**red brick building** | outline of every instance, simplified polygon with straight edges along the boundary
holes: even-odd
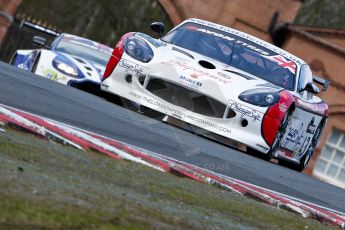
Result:
[[[7,29],[12,22],[13,20],[12,14],[13,15],[18,5],[20,4],[21,0],[0,0],[0,45],[6,33]]]
[[[310,64],[315,74],[332,80],[332,84],[328,91],[319,95],[329,103],[330,111],[329,120],[320,144],[305,173],[312,175],[341,187],[345,188],[345,64],[345,30],[336,30],[321,28],[297,26],[292,24],[302,3],[296,0],[263,0],[259,1],[251,0],[234,0],[230,1],[224,0],[211,1],[197,0],[192,1],[186,0],[159,0],[159,1],[175,25],[183,20],[187,18],[194,17],[207,20],[238,29],[251,34],[267,41],[272,42],[272,37],[269,31],[273,16],[276,12],[280,12],[275,24],[277,28],[284,23],[290,23],[284,33],[284,42],[281,43],[282,48],[300,57]]]

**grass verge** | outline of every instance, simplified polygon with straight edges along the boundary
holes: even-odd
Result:
[[[70,147],[57,144],[41,139],[29,134],[8,129],[0,134],[0,229],[328,229],[334,227],[321,224],[314,220],[306,219],[288,212],[276,209],[255,201],[215,187],[188,179],[157,171],[135,163],[124,161],[117,161],[99,153],[91,151],[84,152]]]

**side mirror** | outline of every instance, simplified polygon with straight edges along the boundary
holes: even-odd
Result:
[[[33,41],[32,41],[34,45],[36,45],[40,47],[44,47],[46,43],[46,39],[42,37],[38,36],[34,36],[33,39]]]
[[[155,32],[158,33],[159,33],[160,37],[162,37],[162,33],[164,32],[165,27],[163,23],[161,22],[154,22],[150,24],[151,29]]]
[[[310,82],[306,84],[305,90],[311,93],[316,94],[320,93],[320,90],[319,89],[314,83]]]

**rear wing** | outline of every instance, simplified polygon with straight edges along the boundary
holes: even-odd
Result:
[[[21,27],[25,26],[35,30],[38,30],[39,31],[55,37],[59,36],[60,34],[60,33],[37,24],[35,24],[31,22],[24,20],[22,20],[20,24],[20,28]]]
[[[313,80],[317,83],[322,85],[323,86],[322,91],[326,91],[328,88],[331,82],[330,80],[326,80],[314,75],[313,76]]]

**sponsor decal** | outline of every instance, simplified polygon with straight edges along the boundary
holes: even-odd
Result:
[[[218,37],[222,38],[229,41],[233,41],[236,39],[229,36],[219,33],[205,29],[201,28],[198,28],[197,31],[205,33]]]
[[[265,57],[274,62],[278,63],[278,65],[284,68],[286,68],[291,72],[294,74],[296,73],[296,66],[295,62],[291,61],[280,55],[274,55],[272,56],[265,56]]]
[[[198,24],[206,26],[223,31],[239,37],[247,40],[269,49],[269,50],[295,61],[296,63],[300,64],[304,64],[299,60],[285,51],[266,42],[258,38],[240,31],[224,26],[210,22],[201,20],[199,19],[191,19],[187,20],[190,22],[194,22]],[[265,55],[270,55],[268,54],[262,54]]]
[[[199,124],[204,127],[214,129],[224,133],[229,134],[231,133],[231,130],[227,128],[211,122],[195,116],[191,114],[187,113],[181,111],[171,107],[163,103],[147,97],[141,94],[136,93],[136,92],[131,91],[130,90],[129,95],[137,99],[152,105],[158,107],[163,110],[167,111],[171,114],[173,114],[172,116],[179,119],[188,119],[194,121],[194,122]]]
[[[196,87],[200,87],[202,86],[202,82],[195,80],[192,79],[181,75],[181,76],[178,78],[182,81],[180,82],[187,83],[187,85],[194,88]]]
[[[237,40],[235,43],[247,48],[248,48],[257,52],[258,53],[262,55],[269,55],[269,53],[265,51],[263,51],[263,50],[252,45],[240,40]]]
[[[25,70],[29,70],[29,65],[28,67],[27,63],[22,63],[16,66],[19,68]]]
[[[314,134],[314,133],[316,129],[316,125],[314,125],[315,117],[313,117],[308,125],[307,130],[306,132],[310,134]]]
[[[53,80],[54,81],[66,81],[67,79],[67,77],[63,75],[61,75],[54,71],[49,69],[47,69],[43,71],[43,76],[45,76],[49,79]]]
[[[144,68],[147,68],[145,67],[144,67],[130,61],[123,59],[122,58],[118,65],[126,70],[126,72],[130,71],[135,73],[136,76],[137,74],[137,76],[143,73],[144,72]]]
[[[304,139],[304,140],[302,144],[303,145],[300,145],[298,149],[295,149],[297,150],[293,153],[296,154],[296,158],[301,158],[306,151],[308,146],[309,146],[311,139],[311,137],[309,136],[305,138]]]
[[[285,103],[281,103],[280,105],[279,103],[279,108],[281,112],[285,113],[286,112],[288,108],[286,104]]]
[[[269,148],[264,146],[260,144],[256,144],[256,146],[264,150],[264,151],[268,151],[269,149]]]
[[[303,137],[303,124],[302,122],[298,128],[291,126],[290,127],[287,133],[287,137],[285,141],[284,145],[288,145],[289,143],[293,143],[297,145],[299,145],[301,144],[301,140]],[[290,147],[289,149],[291,149]]]
[[[253,123],[254,122],[257,121],[261,121],[262,119],[262,113],[258,111],[245,106],[235,102],[234,102],[230,104],[230,108],[236,112],[240,113],[242,118],[243,117],[252,118]]]
[[[285,137],[282,143],[282,147],[292,152],[294,154],[290,155],[297,159],[303,156],[303,155],[306,151],[310,143],[311,139],[310,135],[304,135],[305,133],[305,129],[303,123],[304,122],[298,122],[295,124],[290,126],[289,129],[285,135]]]
[[[213,31],[203,28],[199,28],[195,26],[188,26],[185,28],[192,30],[193,30],[211,35],[230,41],[234,41],[237,44],[244,47],[248,48],[257,52],[263,55],[269,55],[269,53],[253,45],[249,44],[248,43],[237,39],[228,35],[227,35]]]
[[[205,78],[203,77],[208,78],[216,80],[222,83],[227,84],[231,83],[232,82],[228,79],[225,79],[219,76],[214,75],[210,73],[204,71],[188,65],[187,63],[182,61],[176,60],[167,60],[169,61],[164,61],[160,63],[166,65],[171,65],[179,67],[183,70],[186,70],[190,72],[190,76],[193,78],[197,79],[200,77]]]
[[[30,70],[34,63],[36,54],[38,52],[34,51],[26,55],[18,54],[15,60],[15,63],[14,63],[18,68],[31,71]]]

